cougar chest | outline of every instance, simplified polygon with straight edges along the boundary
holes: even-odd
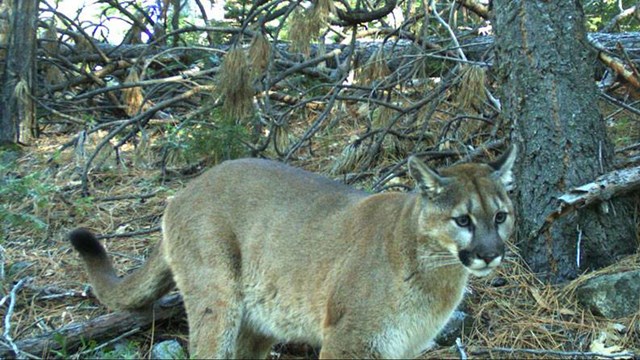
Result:
[[[396,308],[389,311],[388,315],[383,323],[382,331],[372,342],[383,358],[414,358],[429,347],[432,340],[443,328],[462,299],[467,277],[465,275],[460,277],[459,281],[454,281],[446,286],[439,286],[435,284],[433,288],[426,292],[415,289],[408,290],[399,302]]]

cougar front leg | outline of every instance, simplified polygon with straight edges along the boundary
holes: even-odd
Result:
[[[319,355],[319,359],[363,359],[380,358],[381,354],[377,350],[372,348],[372,344],[368,341],[371,337],[371,330],[358,326],[363,324],[346,324],[350,320],[345,320],[335,326],[325,328],[323,332],[323,341],[321,351]]]

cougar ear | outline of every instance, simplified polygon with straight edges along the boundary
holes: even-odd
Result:
[[[494,170],[492,177],[500,181],[508,192],[513,189],[513,176],[512,169],[516,159],[517,155],[517,146],[514,144],[508,148],[506,152],[493,162],[489,163],[489,164]]]
[[[440,193],[448,182],[447,178],[440,175],[434,170],[433,170],[415,156],[411,156],[408,160],[408,167],[410,176],[415,180],[418,187],[423,195],[432,196]]]

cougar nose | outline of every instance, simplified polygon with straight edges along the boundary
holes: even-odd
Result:
[[[500,256],[501,255],[497,252],[479,252],[478,254],[477,252],[477,257],[482,260],[488,265],[489,264],[494,260]]]

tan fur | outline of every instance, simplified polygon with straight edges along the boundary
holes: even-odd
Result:
[[[504,253],[504,242],[513,230],[513,208],[506,191],[511,181],[511,168],[515,158],[515,148],[511,150],[495,164],[464,164],[435,172],[414,157],[409,160],[409,170],[421,190],[413,193],[368,194],[316,175],[272,161],[245,159],[225,162],[197,178],[170,200],[163,219],[163,240],[144,267],[123,280],[117,279],[105,252],[90,233],[79,229],[70,235],[71,241],[85,259],[92,283],[101,301],[112,308],[129,309],[147,306],[176,284],[183,296],[190,328],[190,354],[198,358],[265,358],[276,341],[299,341],[322,347],[320,358],[401,358],[417,356],[441,329],[461,300],[470,273],[484,276],[499,264]],[[473,223],[472,228],[459,226],[466,214]]]

